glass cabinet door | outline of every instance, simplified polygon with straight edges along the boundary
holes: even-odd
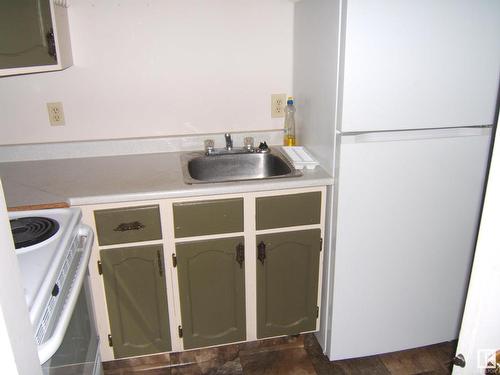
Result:
[[[51,0],[2,0],[0,3],[0,69],[49,65],[57,64],[56,50],[52,25],[51,6]]]

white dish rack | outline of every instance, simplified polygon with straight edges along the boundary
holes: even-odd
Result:
[[[303,146],[284,146],[283,149],[285,151],[286,155],[292,163],[296,169],[313,169],[319,164],[307,151]]]

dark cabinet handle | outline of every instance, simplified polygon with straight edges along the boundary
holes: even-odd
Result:
[[[266,246],[264,242],[262,241],[258,244],[257,249],[258,247],[258,257],[257,255],[258,260],[260,260],[263,265],[266,257]]]
[[[242,267],[243,269],[244,255],[244,248],[243,244],[239,243],[236,247],[236,260],[239,264],[241,269]]]
[[[159,272],[160,277],[163,277],[163,264],[160,250],[158,250],[157,253],[157,257]]]
[[[112,230],[122,232],[133,230],[140,230],[146,227],[144,225],[138,221],[134,221],[136,222],[126,223],[122,223],[118,225],[115,229]]]
[[[57,56],[55,42],[55,38],[53,28],[52,28],[47,32],[46,36],[48,52],[49,56],[51,56],[56,62],[57,60]]]

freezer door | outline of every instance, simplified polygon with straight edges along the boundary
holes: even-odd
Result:
[[[370,355],[432,344],[457,338],[465,297],[475,242],[486,167],[489,153],[490,128],[440,131],[384,133],[342,137],[341,145],[336,226],[336,243],[334,251],[333,294],[333,308],[331,322],[331,334],[324,350],[331,360]]]
[[[387,0],[369,1],[349,0],[346,9],[342,110],[341,132],[413,129],[475,125],[490,125],[494,123],[500,70],[500,44],[497,39],[500,34],[500,2],[492,0],[440,0],[399,1]]]

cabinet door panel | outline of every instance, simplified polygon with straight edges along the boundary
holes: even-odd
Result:
[[[148,354],[167,351],[171,350],[170,333],[168,321],[168,312],[166,288],[163,267],[163,251],[161,245],[101,250],[100,255],[103,268],[103,275],[115,357],[118,358]]]
[[[245,340],[246,336],[245,309],[245,280],[244,263],[241,267],[236,258],[236,250],[239,244],[244,244],[243,237],[190,242],[177,244],[176,249],[184,345],[185,349],[226,343]]]
[[[317,302],[319,263],[319,257],[321,242],[321,233],[319,229],[299,231],[261,235],[257,236],[257,244],[264,243],[266,248],[265,259],[257,262],[257,337],[261,338],[282,335],[297,334],[301,332],[315,330],[317,315]]]
[[[56,59],[48,53],[50,49],[47,34],[52,30],[52,23],[50,5],[50,1],[15,0],[17,1],[0,1],[0,69],[35,66],[40,65],[50,65],[57,64]]]

